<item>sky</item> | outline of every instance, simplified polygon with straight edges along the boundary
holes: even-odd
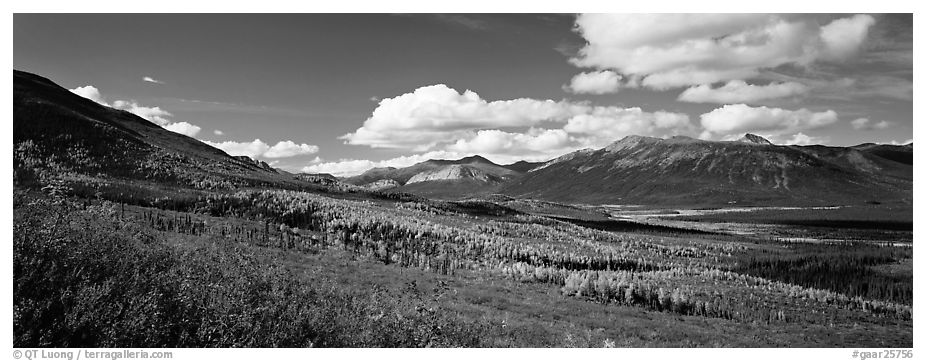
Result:
[[[109,106],[126,109],[169,130],[194,137],[234,155],[247,155],[288,171],[355,175],[373,167],[410,165],[429,159],[454,159],[477,154],[504,165],[521,160],[544,161],[578,149],[600,148],[629,135],[664,137],[680,135],[709,140],[734,140],[746,133],[759,134],[778,144],[821,144],[845,146],[869,142],[904,144],[912,141],[913,20],[908,14],[247,14],[13,14],[13,68],[42,75],[77,94]]]

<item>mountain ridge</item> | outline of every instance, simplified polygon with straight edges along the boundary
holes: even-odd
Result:
[[[509,196],[535,198],[564,202],[595,203],[625,203],[730,204],[804,203],[825,204],[859,201],[859,197],[887,198],[908,201],[912,199],[912,166],[896,162],[846,147],[806,146],[789,146],[775,145],[760,137],[744,137],[748,141],[707,141],[684,137],[675,137],[667,139],[639,136],[627,136],[600,149],[575,152],[559,157],[501,187],[500,192]]]
[[[69,177],[88,176],[105,182],[131,180],[209,189],[231,189],[236,187],[273,184],[300,185],[298,180],[271,167],[267,163],[244,156],[235,157],[194,138],[167,130],[130,112],[102,105],[73,93],[42,76],[13,69],[14,180],[26,181],[35,177]]]

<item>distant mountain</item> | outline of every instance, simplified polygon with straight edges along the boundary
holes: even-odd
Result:
[[[488,194],[494,192],[499,185],[512,179],[523,173],[522,168],[530,168],[534,163],[521,162],[506,166],[499,165],[481,156],[471,156],[456,160],[430,160],[403,168],[374,168],[360,175],[343,179],[348,183],[365,187],[372,190],[389,190],[393,192],[402,192],[437,198],[456,198],[480,194]]]
[[[67,177],[84,179],[145,181],[165,185],[177,185],[208,189],[228,189],[239,186],[255,186],[273,184],[299,184],[291,175],[278,172],[266,163],[243,156],[235,157],[190,137],[169,131],[129,112],[104,106],[79,96],[43,77],[30,73],[13,70],[13,123],[14,177],[16,181],[26,182],[37,177]]]
[[[499,183],[505,180],[504,175],[484,170],[482,168],[467,164],[452,164],[432,170],[419,173],[410,178],[405,184],[410,184],[424,182],[450,180],[472,180],[489,183]]]
[[[778,146],[759,136],[749,134],[736,141],[707,141],[678,136],[666,139],[637,136],[628,136],[602,149],[577,151],[550,161],[503,185],[498,192],[514,196],[564,202],[597,203],[703,205],[730,204],[841,204],[888,200],[912,201],[912,166],[852,148],[815,146]]]

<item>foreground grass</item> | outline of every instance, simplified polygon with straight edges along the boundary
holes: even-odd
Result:
[[[427,301],[378,289],[363,289],[318,279],[308,283],[285,268],[268,261],[261,249],[233,244],[196,241],[180,235],[168,238],[164,234],[118,219],[115,208],[105,202],[82,208],[78,203],[19,195],[14,198],[14,346],[19,347],[376,347],[481,346],[486,324],[459,318],[451,312],[436,312]]]

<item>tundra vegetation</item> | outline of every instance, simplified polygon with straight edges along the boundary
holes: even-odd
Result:
[[[379,197],[333,188],[326,192],[277,189],[206,190],[187,188],[158,189],[133,185],[46,177],[14,190],[14,331],[16,347],[216,346],[328,347],[347,346],[420,347],[565,346],[912,346],[912,272],[884,270],[912,259],[912,247],[894,247],[855,241],[836,245],[780,243],[764,239],[658,229],[645,232],[610,230],[567,218],[524,213],[487,201],[448,202],[401,196]],[[564,301],[590,312],[587,317],[564,309]],[[608,321],[592,320],[595,313],[607,313]],[[716,329],[736,330],[722,337]]]

